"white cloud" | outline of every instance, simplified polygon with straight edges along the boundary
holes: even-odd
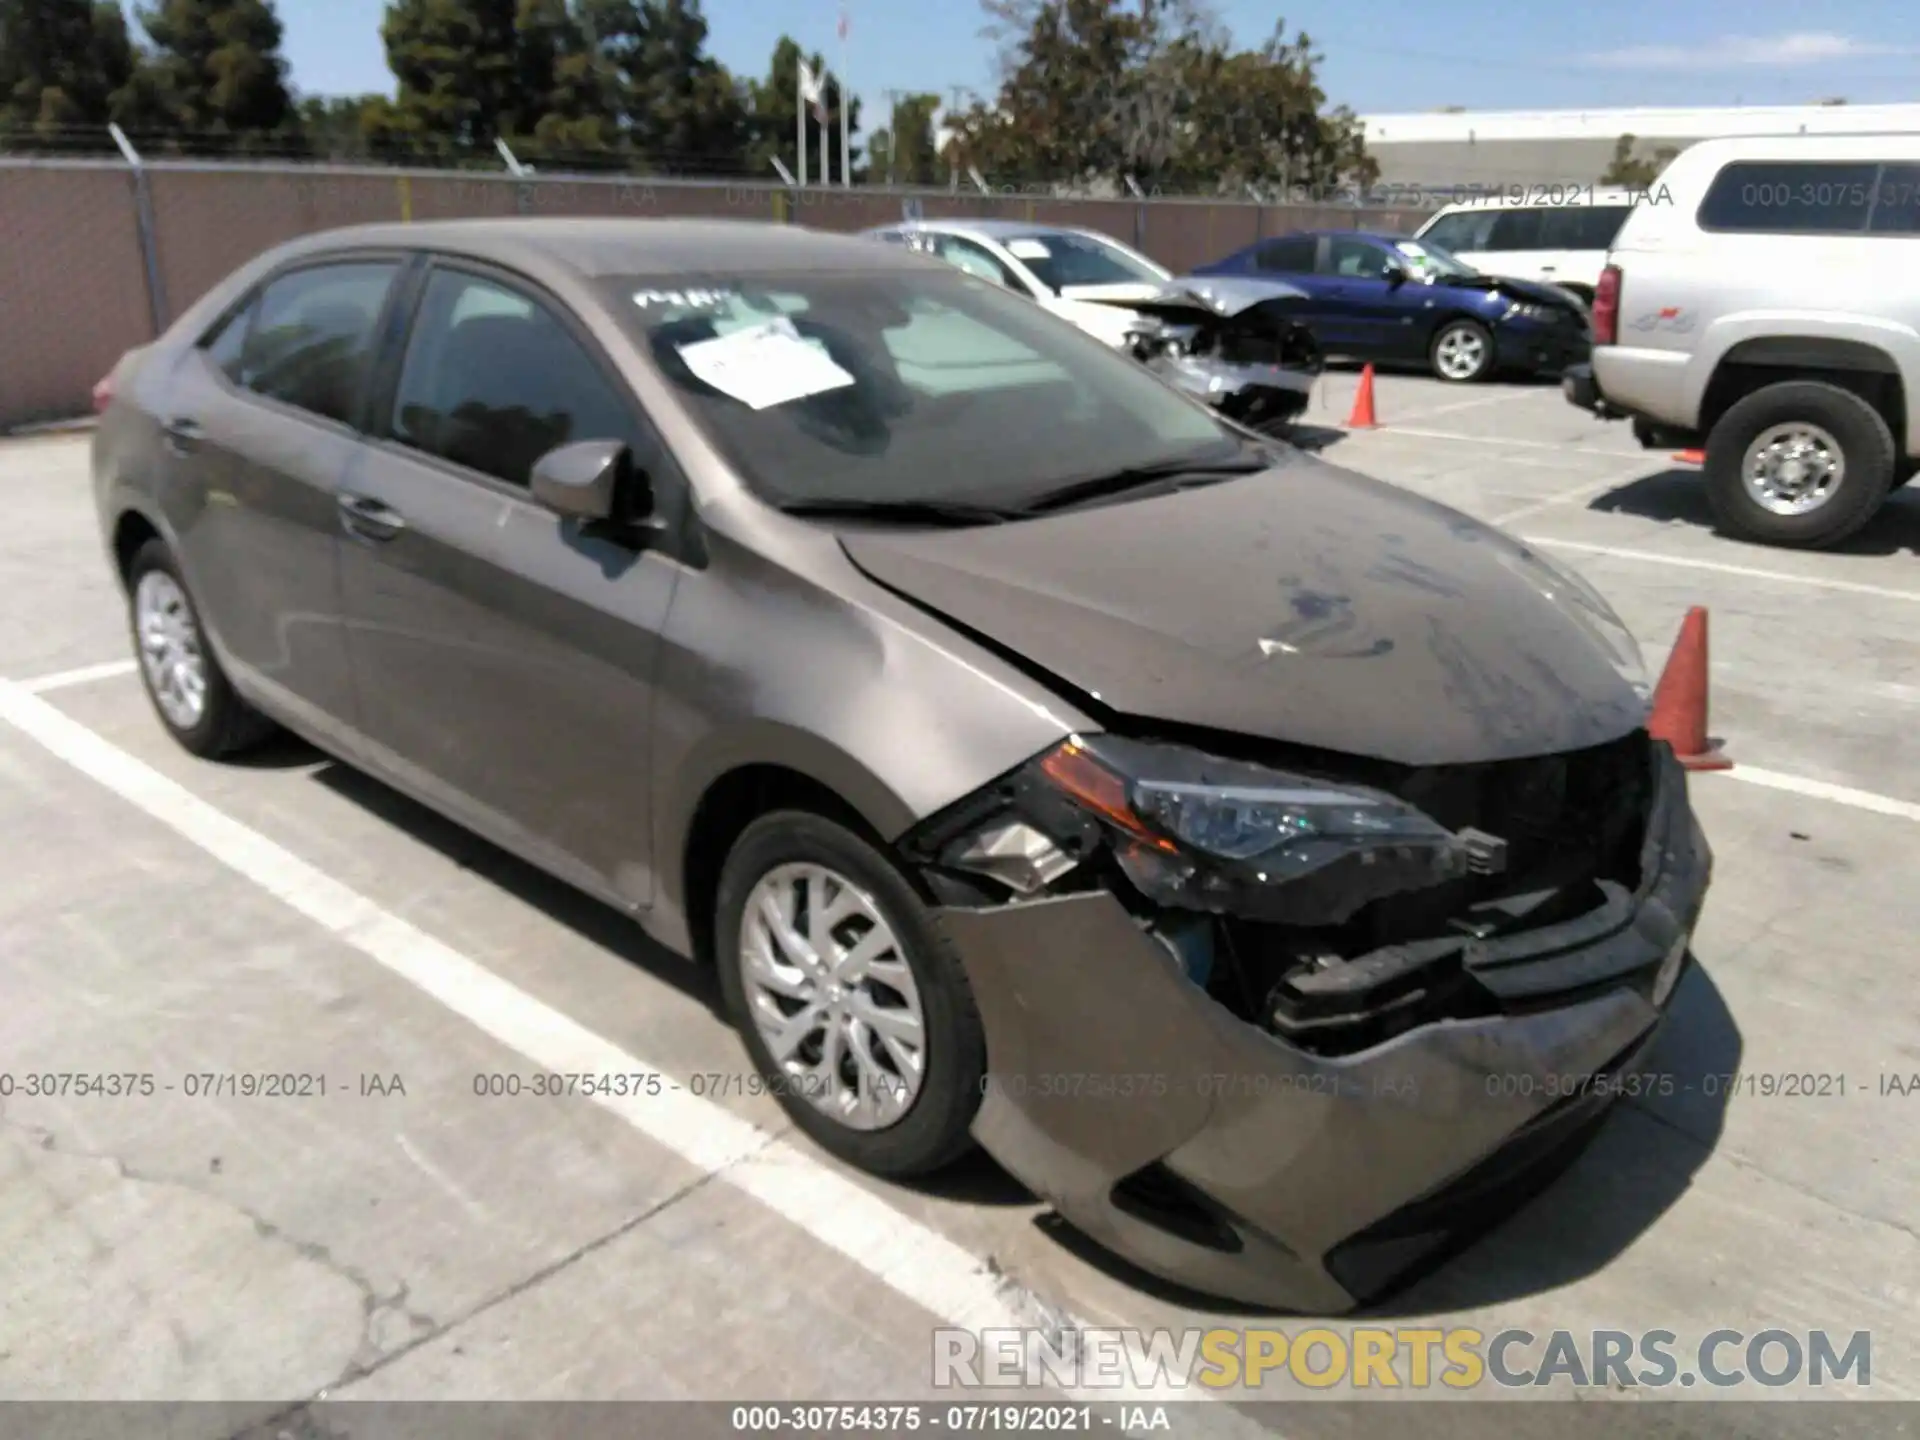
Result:
[[[1743,67],[1790,67],[1869,57],[1911,53],[1907,48],[1882,45],[1831,32],[1800,32],[1770,37],[1732,37],[1693,46],[1657,45],[1602,52],[1592,57],[1592,63],[1609,68],[1720,69]]]

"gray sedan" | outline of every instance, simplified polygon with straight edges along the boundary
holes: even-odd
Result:
[[[232,275],[104,383],[93,476],[104,543],[127,593],[134,643],[159,722],[196,756],[230,756],[283,726],[628,914],[662,945],[714,965],[755,1070],[820,1146],[879,1175],[926,1174],[978,1142],[1079,1228],[1160,1275],[1242,1300],[1339,1311],[1378,1295],[1502,1212],[1495,1203],[1571,1155],[1620,1092],[1647,1053],[1685,958],[1711,864],[1674,757],[1645,730],[1647,691],[1632,641],[1604,601],[1553,563],[1465,516],[1247,433],[1120,353],[977,276],[873,241],[749,223],[538,219],[356,228],[290,242]]]

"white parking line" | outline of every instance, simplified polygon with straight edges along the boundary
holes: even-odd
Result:
[[[47,675],[24,683],[22,687],[31,693],[41,694],[130,674],[138,670],[137,662],[129,659],[102,663]]]
[[[1455,402],[1410,413],[1406,418],[1420,420],[1481,408],[1519,398],[1524,398],[1536,392],[1529,390],[1512,390]]]
[[[0,682],[0,718],[56,756],[490,1036],[544,1069],[560,1073],[657,1071],[659,1067],[633,1056],[243,824],[70,718],[35,693],[35,683]],[[709,1101],[682,1090],[644,1096],[590,1096],[593,1101],[703,1172],[747,1194],[947,1324],[967,1328],[1026,1328],[1045,1323],[1080,1326],[934,1230],[899,1211],[815,1157]],[[1074,1392],[1075,1403],[1159,1403],[1220,1398],[1216,1393],[1161,1385]],[[1208,1407],[1204,1434],[1272,1439],[1274,1433],[1227,1405]]]
[[[1488,523],[1497,526],[1503,526],[1538,513],[1589,498],[1642,477],[1648,467],[1643,463],[1631,469],[1609,474],[1597,480],[1590,481],[1561,493],[1519,507],[1513,510],[1493,517]]]
[[[1565,549],[1624,560],[1686,568],[1776,582],[1793,584],[1904,601],[1920,602],[1920,591],[1915,591],[1751,567],[1543,536],[1521,536],[1527,544]]]
[[[1388,438],[1399,436],[1500,447],[1539,450],[1558,453],[1571,453],[1620,458],[1632,455],[1633,451],[1587,446],[1566,442],[1534,441],[1511,438],[1468,435],[1410,427],[1384,420],[1378,430],[1371,432]],[[1648,455],[1648,464],[1658,463],[1656,457]],[[1411,418],[1428,418],[1423,414]]]
[[[1752,784],[1920,823],[1920,804],[1839,785],[1736,763],[1732,769],[1715,773]]]

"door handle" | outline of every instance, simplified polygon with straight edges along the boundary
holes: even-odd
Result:
[[[176,455],[186,455],[196,450],[203,433],[199,423],[188,417],[176,417],[166,422],[163,428],[164,442],[169,450]]]
[[[383,541],[392,539],[405,529],[406,523],[403,517],[379,500],[362,495],[344,494],[337,499],[343,526],[348,532],[365,539]]]

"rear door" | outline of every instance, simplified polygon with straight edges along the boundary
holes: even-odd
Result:
[[[421,278],[408,337],[385,367],[373,427],[375,440],[347,479],[342,582],[363,725],[377,765],[428,802],[581,886],[637,909],[653,893],[648,764],[654,674],[661,636],[682,565],[680,525],[687,515],[686,483],[609,358],[563,303],[521,276],[465,262],[436,261]],[[664,531],[646,545],[616,540],[535,504],[529,486],[534,461],[559,444],[592,439],[624,440],[656,489]]]
[[[169,392],[164,423],[171,478],[166,502],[190,585],[227,663],[244,688],[260,691],[321,738],[350,745],[356,702],[343,630],[338,569],[337,491],[362,444],[358,426],[382,319],[406,258],[395,253],[367,253],[307,261],[270,277],[225,318],[186,361]]]

